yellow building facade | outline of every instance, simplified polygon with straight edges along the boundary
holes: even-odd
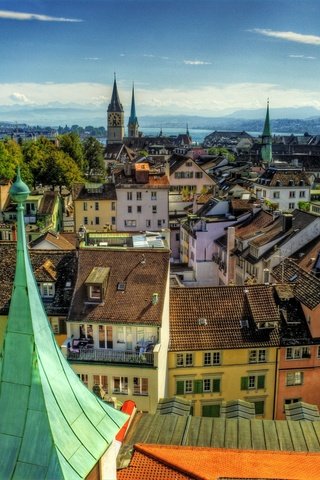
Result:
[[[254,403],[256,416],[268,419],[273,419],[277,363],[277,353],[280,343],[279,331],[280,317],[274,297],[273,285],[253,285],[246,288],[235,286],[201,287],[186,288],[170,287],[170,332],[168,368],[169,396],[182,396],[192,402],[194,415],[205,416],[219,416],[223,402],[241,400]]]
[[[74,228],[77,233],[81,227],[85,227],[87,231],[95,231],[99,232],[116,230],[116,194],[114,185],[110,184],[76,184],[73,189],[74,217]]]
[[[276,370],[277,347],[269,348],[236,349],[214,350],[179,352],[169,352],[168,366],[169,370],[169,396],[179,395],[193,403],[193,414],[197,416],[220,416],[221,402],[239,399],[255,403],[256,415],[267,419],[273,419]]]

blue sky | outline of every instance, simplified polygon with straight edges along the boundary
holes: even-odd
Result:
[[[58,105],[104,110],[110,98],[114,71],[116,72],[120,96],[125,109],[129,110],[131,85],[135,82],[137,110],[138,115],[178,114],[216,116],[227,114],[240,109],[252,109],[264,107],[268,96],[272,107],[297,107],[309,105],[320,108],[320,2],[316,0],[61,0],[0,0],[0,50],[1,66],[0,89],[0,106],[20,105],[25,108]]]

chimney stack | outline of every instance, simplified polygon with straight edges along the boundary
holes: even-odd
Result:
[[[284,232],[286,232],[292,228],[293,220],[293,216],[294,215],[285,213],[283,214],[282,215],[282,227]]]

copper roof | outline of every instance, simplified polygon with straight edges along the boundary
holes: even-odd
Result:
[[[279,344],[279,335],[278,324],[273,330],[258,330],[255,325],[259,322],[278,322],[280,318],[273,295],[273,287],[266,285],[253,285],[244,287],[240,286],[202,287],[194,288],[181,288],[171,287],[170,292],[170,335],[169,350],[174,351],[199,350],[229,348],[242,348],[256,346],[274,346]],[[241,326],[241,321],[248,320],[248,327]],[[200,324],[199,319],[206,319]]]
[[[78,265],[78,274],[77,281],[69,315],[69,321],[102,322],[137,324],[161,325],[162,312],[167,280],[169,264],[169,252],[164,250],[158,251],[154,249],[150,251],[144,250],[105,250],[97,248],[88,248],[79,250]],[[110,271],[105,296],[101,304],[87,304],[87,292],[85,282],[93,267],[109,267]],[[152,301],[153,293],[158,293],[159,302],[153,306]],[[125,283],[125,290],[117,289],[119,283]]]

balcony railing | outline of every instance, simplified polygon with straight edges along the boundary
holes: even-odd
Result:
[[[77,351],[68,350],[67,355],[68,360],[73,361],[97,362],[122,364],[141,365],[141,364],[153,366],[154,362],[154,356],[153,352],[138,353],[130,351],[119,351],[103,349],[87,348],[82,348]]]

